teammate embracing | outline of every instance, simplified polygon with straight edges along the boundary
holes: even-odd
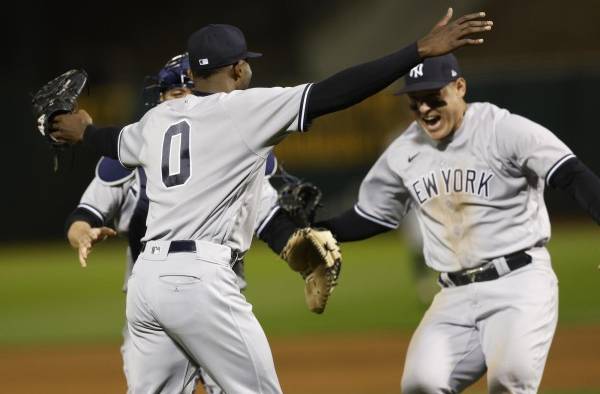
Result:
[[[96,167],[96,174],[83,196],[78,206],[69,216],[66,223],[67,237],[71,245],[78,250],[81,265],[85,266],[93,243],[117,233],[106,225],[114,223],[119,233],[128,234],[130,242],[128,249],[128,264],[125,280],[129,277],[133,263],[139,254],[141,246],[140,240],[145,231],[145,222],[148,205],[148,201],[145,192],[145,175],[142,169],[129,170],[125,168],[116,161],[107,157],[102,157]],[[189,64],[187,54],[174,56],[160,71],[157,80],[157,95],[154,102],[146,104],[153,106],[162,101],[181,97],[190,93],[193,84],[188,75]]]
[[[543,197],[544,188],[548,186],[566,191],[600,223],[600,180],[550,131],[536,123],[489,103],[467,103],[464,98],[468,87],[453,54],[427,59],[412,69],[405,78],[406,86],[400,93],[408,95],[410,107],[416,119],[385,151],[362,181],[356,206],[344,214],[317,224],[331,230],[340,242],[358,240],[396,228],[410,207],[417,213],[424,240],[424,253],[427,264],[438,272],[441,288],[413,336],[409,346],[402,381],[402,392],[407,393],[459,393],[487,372],[488,391],[492,393],[536,393],[557,323],[558,307],[558,286],[546,246],[550,236],[550,223]]]
[[[127,300],[127,317],[134,350],[131,384],[133,393],[180,392],[189,382],[182,378],[187,372],[171,363],[169,356],[178,348],[186,353],[189,369],[201,364],[227,393],[281,393],[268,341],[249,304],[239,291],[231,268],[238,256],[249,248],[256,219],[267,156],[274,146],[294,131],[305,131],[312,120],[355,104],[383,89],[425,58],[446,53],[458,47],[483,42],[465,36],[490,30],[491,22],[481,20],[483,13],[468,15],[450,23],[451,10],[422,40],[387,56],[350,68],[314,84],[305,84],[294,87],[246,89],[253,73],[246,59],[257,54],[248,51],[241,30],[230,25],[209,25],[193,33],[187,41],[195,87],[217,93],[209,95],[200,94],[166,102],[149,111],[140,121],[120,129],[98,129],[92,126],[90,117],[83,110],[55,117],[53,138],[58,141],[83,142],[131,167],[143,167],[147,176],[147,191],[150,203],[144,246],[130,279]],[[224,90],[212,90],[212,83],[225,84]]]
[[[142,167],[131,170],[125,168],[116,160],[103,156],[97,164],[95,176],[82,196],[77,208],[67,218],[66,225],[68,242],[78,251],[80,263],[85,266],[93,244],[117,233],[127,236],[129,243],[126,254],[126,270],[123,290],[127,292],[127,282],[141,248],[141,241],[146,229],[145,224],[148,211],[148,199],[146,193],[146,177]],[[187,53],[172,58],[159,72],[156,85],[147,86],[146,104],[151,107],[163,101],[182,97],[191,93],[193,85],[189,75],[189,63]],[[277,163],[275,156],[271,154],[268,159],[256,227],[257,231],[268,223],[270,216],[277,211],[277,193],[268,180],[277,169]],[[121,347],[124,373],[128,381],[129,362],[128,358],[131,352],[131,342],[126,326],[123,332],[123,343]],[[207,393],[217,394],[223,392],[210,376],[200,369],[199,376]],[[246,288],[243,259],[233,267],[241,290]],[[182,354],[181,360],[184,368],[187,361]],[[190,393],[196,387],[190,384],[187,389]],[[116,232],[109,225],[116,228]]]
[[[117,161],[103,156],[97,164],[95,176],[82,196],[77,208],[70,214],[66,221],[67,237],[70,244],[77,249],[81,265],[86,267],[88,255],[92,250],[93,244],[117,233],[127,236],[129,242],[126,253],[125,281],[123,290],[127,292],[127,282],[141,248],[141,239],[145,231],[145,224],[148,207],[148,199],[146,193],[146,177],[142,168],[131,170],[125,168]],[[187,54],[182,54],[171,59],[159,72],[156,87],[156,97],[146,104],[153,106],[159,102],[183,96],[190,93],[193,85],[187,74],[189,67]],[[121,352],[125,377],[129,381],[130,356],[132,344],[126,326],[123,332],[123,341]],[[190,384],[190,391],[195,387]],[[110,226],[114,226],[117,231],[113,230]]]

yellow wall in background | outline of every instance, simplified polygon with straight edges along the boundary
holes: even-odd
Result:
[[[396,136],[400,134],[412,120],[405,98],[394,96],[392,91],[385,91],[366,100],[357,106],[345,111],[335,113],[316,120],[308,133],[299,135],[293,135],[278,146],[275,151],[280,162],[290,169],[313,169],[318,168],[335,169],[368,165],[373,162],[391,141]]]
[[[95,123],[101,126],[112,125],[125,125],[139,120],[135,117],[136,107],[136,103],[140,101],[141,93],[130,85],[122,84],[101,84],[91,86],[89,93],[84,90],[78,100],[78,106],[85,109],[92,117]]]

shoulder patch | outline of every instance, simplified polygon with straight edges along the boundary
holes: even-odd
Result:
[[[120,185],[129,179],[134,176],[134,171],[126,168],[121,165],[119,161],[106,157],[102,157],[99,161],[96,167],[96,176],[104,183],[110,186]]]
[[[277,169],[277,161],[276,157],[273,152],[274,151],[271,151],[268,156],[266,160],[265,175],[267,177],[274,175]]]

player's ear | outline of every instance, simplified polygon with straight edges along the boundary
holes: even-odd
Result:
[[[458,95],[462,98],[464,98],[466,94],[467,86],[466,80],[463,78],[461,77],[456,80],[456,88]]]
[[[235,80],[239,80],[242,76],[243,74],[242,61],[240,60],[234,64],[232,69],[233,77]]]

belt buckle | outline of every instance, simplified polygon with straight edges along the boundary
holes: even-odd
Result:
[[[494,266],[492,262],[489,262],[477,267],[465,270],[463,274],[468,279],[469,283],[475,283],[478,275],[488,269]]]

